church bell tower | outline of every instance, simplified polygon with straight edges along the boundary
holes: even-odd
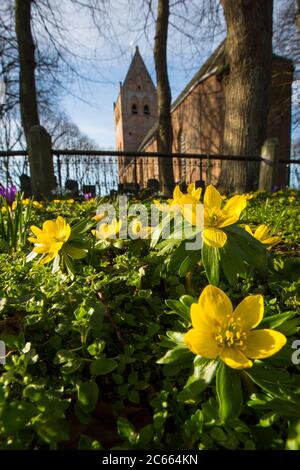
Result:
[[[140,54],[138,47],[136,47],[135,53],[123,84],[120,84],[120,91],[116,103],[114,103],[114,110],[116,141],[117,150],[132,151],[136,151],[149,130],[153,127],[157,120],[157,92],[150,75]]]

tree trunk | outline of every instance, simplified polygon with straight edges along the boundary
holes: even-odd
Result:
[[[29,159],[31,178],[31,185],[35,198],[49,197],[51,193],[51,189],[55,188],[55,180],[51,150],[51,138],[40,124],[39,118],[35,78],[35,69],[36,65],[34,56],[35,48],[31,30],[31,5],[34,0],[15,0],[15,26],[19,57],[19,85],[20,103],[21,119],[27,145]]]
[[[154,55],[157,84],[158,106],[158,151],[171,154],[172,152],[172,137],[171,110],[171,93],[168,76],[167,61],[167,43],[169,15],[169,0],[158,0],[158,4],[156,24],[156,29],[154,49]],[[174,185],[173,162],[172,157],[159,157],[160,181],[163,194],[167,196],[171,195]]]
[[[226,63],[229,72],[224,74],[222,83],[224,88],[225,106],[224,139],[224,154],[230,155],[253,156],[259,156],[266,136],[268,111],[269,112],[271,82],[272,74],[272,22],[273,0],[221,0],[224,10],[227,27],[227,38],[225,44]],[[257,188],[258,178],[259,165],[254,162],[222,162],[221,173],[219,181],[220,188],[227,192],[242,192]]]
[[[300,30],[300,0],[297,0],[297,12],[296,23],[299,30]]]
[[[38,110],[35,77],[35,60],[34,53],[35,49],[31,29],[31,8],[32,0],[15,0],[15,25],[19,56],[20,71],[19,74],[20,100],[21,120],[28,146],[28,137],[30,129],[32,126],[40,124]]]

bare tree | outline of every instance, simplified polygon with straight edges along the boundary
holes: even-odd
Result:
[[[82,132],[69,116],[62,112],[55,114],[48,112],[46,116],[44,115],[42,123],[52,137],[52,145],[54,149],[75,149],[96,150],[97,146],[95,142]]]
[[[22,123],[27,142],[29,133],[32,126],[40,124],[39,116],[38,112],[37,95],[35,79],[35,70],[36,66],[35,57],[35,46],[33,40],[31,29],[31,8],[32,0],[16,0],[15,8],[16,20],[16,34],[19,54],[20,72],[20,106]]]
[[[228,155],[259,156],[266,134],[267,122],[270,100],[271,70],[272,56],[272,22],[273,0],[221,0],[224,10],[227,27],[227,36],[225,48],[226,62],[223,77],[223,81],[225,100],[224,153]],[[258,166],[252,164],[223,162],[219,186],[228,192],[235,191],[241,192],[252,189],[257,186]]]
[[[300,76],[300,30],[297,28],[296,23],[297,7],[296,0],[285,0],[280,3],[280,7],[277,12],[277,15],[274,21],[274,25],[273,44],[274,52],[287,57],[293,60],[294,70],[294,82],[292,90],[292,97],[293,111],[292,115],[293,119],[292,123],[294,132],[300,123],[300,84],[299,80]],[[277,112],[281,112],[279,108]]]
[[[158,0],[154,49],[154,55],[157,84],[158,106],[158,151],[168,154],[172,153],[172,135],[171,112],[171,93],[168,75],[167,58],[167,44],[169,16],[169,0]],[[173,164],[172,157],[165,156],[159,160],[160,170],[160,175],[162,190],[166,196],[170,196],[174,186]]]

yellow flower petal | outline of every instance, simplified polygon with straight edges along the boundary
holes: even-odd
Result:
[[[217,287],[212,285],[209,285],[205,287],[200,296],[198,302],[200,309],[200,314],[204,316],[208,321],[210,320],[211,322],[216,320],[222,322],[227,316],[231,316],[233,311],[232,303],[229,298],[222,290]]]
[[[203,206],[197,199],[190,195],[185,195],[180,198],[179,202],[181,209],[183,217],[192,225],[197,227],[203,225]]]
[[[201,329],[199,330],[207,329],[207,328],[211,329],[212,324],[212,320],[211,316],[206,313],[203,309],[203,304],[199,303],[195,303],[191,305],[190,313],[192,326],[196,329]]]
[[[51,245],[54,241],[54,239],[52,235],[48,233],[43,232],[41,233],[40,233],[36,239],[33,240],[36,240],[31,242],[35,243],[49,245]],[[33,238],[32,236],[31,238]]]
[[[49,246],[47,245],[38,245],[34,247],[32,251],[39,254],[43,254],[49,252]]]
[[[192,192],[192,196],[196,198],[198,200],[200,200],[202,191],[202,188],[200,187],[196,189]]]
[[[232,225],[238,221],[239,220],[239,216],[230,214],[227,214],[227,213],[223,211],[222,214],[222,216],[218,225],[219,228],[228,227],[226,226]]]
[[[57,253],[58,252],[49,252],[49,254],[45,256],[45,257],[40,260],[40,264],[42,264],[42,265],[47,263],[51,261],[56,257]]]
[[[179,199],[182,195],[183,197],[183,194],[180,189],[178,185],[177,185],[174,190],[173,193],[173,198],[174,200]]]
[[[195,184],[196,183],[190,183],[188,186],[187,190],[187,194],[190,195],[199,201],[201,196],[202,188],[200,187],[196,189]]]
[[[39,228],[35,226],[31,226],[30,228],[33,234],[37,236],[37,237],[44,232]]]
[[[269,228],[265,225],[261,225],[255,230],[254,235],[254,237],[261,241],[262,241],[267,237],[269,232]]]
[[[32,243],[38,243],[38,239],[33,237],[28,237],[28,241]]]
[[[217,190],[213,185],[209,185],[206,190],[205,192],[204,199],[204,204],[206,208],[210,211],[217,211],[221,209],[221,206],[222,198],[220,194]]]
[[[249,225],[245,225],[244,228],[246,232],[247,232],[252,236],[254,236],[254,234],[251,229]]]
[[[204,242],[209,246],[219,248],[225,245],[225,244],[227,240],[227,236],[225,232],[217,228],[213,227],[205,227],[203,236],[204,238]]]
[[[285,336],[280,332],[269,329],[250,331],[244,343],[244,347],[243,352],[249,357],[255,359],[259,359],[266,358],[276,353],[285,345],[287,340]]]
[[[51,251],[58,253],[62,247],[64,243],[65,242],[57,242],[53,243],[50,247],[50,251],[53,252]]]
[[[191,195],[192,195],[193,191],[195,191],[196,187],[195,189],[195,183],[193,182],[189,184],[187,188],[187,193]]]
[[[191,329],[184,336],[184,340],[190,350],[194,353],[204,357],[210,359],[216,358],[219,354],[220,349],[217,344],[213,337],[206,332],[201,330]]]
[[[267,238],[261,242],[264,244],[271,245],[273,245],[277,244],[281,241],[281,237],[275,236],[273,237]]]
[[[227,347],[221,352],[220,356],[221,360],[227,365],[232,368],[240,370],[243,369],[252,367],[253,364],[251,360],[246,357],[240,350],[234,347]]]
[[[249,330],[255,328],[261,321],[263,317],[264,311],[264,304],[262,295],[253,295],[247,297],[241,301],[234,311],[233,315],[235,319],[239,319],[240,324],[243,330]]]
[[[55,234],[57,229],[56,221],[48,220],[43,223],[43,232],[46,232],[50,234]]]
[[[245,196],[243,195],[238,195],[231,197],[226,203],[223,209],[224,212],[231,215],[234,215],[239,218],[241,213],[245,208],[247,204],[247,200]]]

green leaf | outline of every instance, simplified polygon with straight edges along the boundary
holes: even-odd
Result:
[[[181,346],[177,346],[170,350],[168,350],[166,354],[161,358],[156,361],[157,364],[168,364],[176,362],[184,362],[186,359],[187,355],[189,356],[192,354],[188,348],[180,345]]]
[[[246,270],[243,258],[243,254],[239,247],[230,240],[229,236],[227,242],[223,247],[219,249],[221,265],[223,271],[226,278],[231,285],[235,285],[237,281],[239,275],[244,275]]]
[[[78,384],[77,385],[78,400],[82,409],[85,413],[89,413],[93,411],[95,408],[99,395],[99,389],[97,384],[93,381],[88,381],[90,382],[82,382]]]
[[[193,375],[190,376],[183,390],[178,394],[177,398],[180,402],[191,403],[195,403],[199,399],[201,394],[208,386],[210,384],[216,373],[217,367],[219,363],[218,361],[205,359],[200,357],[201,356],[196,356],[194,360],[194,370]]]
[[[86,249],[80,248],[76,246],[71,241],[70,243],[66,243],[63,248],[65,253],[69,256],[74,259],[81,259],[87,256],[88,252],[88,250]]]
[[[290,312],[286,312],[279,314],[278,314],[263,318],[259,326],[261,328],[269,328],[274,329],[278,327],[284,323],[285,321],[289,320],[295,316],[297,312],[293,312],[289,311]]]
[[[69,239],[70,241],[78,237],[84,233],[91,230],[91,228],[95,226],[97,222],[90,217],[89,217],[85,219],[80,221],[73,226],[71,228],[71,234]]]
[[[152,233],[151,236],[151,241],[150,245],[153,249],[156,245],[164,229],[169,226],[170,222],[173,217],[173,214],[169,213],[165,214],[160,222]]]
[[[0,422],[4,429],[6,434],[13,434],[19,431],[24,429],[34,415],[36,414],[36,410],[34,405],[24,401],[13,401],[8,404],[0,414]]]
[[[300,318],[298,317],[291,320],[287,321],[286,321],[281,325],[277,327],[277,330],[284,334],[286,337],[291,336],[295,334],[299,331],[300,323]]]
[[[190,308],[193,303],[197,303],[198,299],[197,299],[194,297],[193,296],[184,294],[184,295],[181,296],[180,299],[179,299],[182,304],[186,306],[190,309]]]
[[[121,437],[126,441],[131,444],[135,444],[136,443],[138,439],[138,435],[135,431],[134,427],[133,426],[127,419],[123,417],[119,417],[117,423],[118,432]]]
[[[91,439],[89,436],[82,434],[80,437],[79,443],[78,446],[79,450],[101,450],[103,449],[100,443],[96,440]]]
[[[298,390],[299,386],[294,376],[292,376],[287,372],[282,369],[276,368],[269,366],[261,366],[257,364],[250,369],[243,371],[254,383],[273,396],[286,401],[291,402],[300,406],[300,396],[295,393]]]
[[[182,345],[175,347],[167,352],[164,356],[157,361],[158,364],[163,364],[164,366],[163,371],[164,375],[169,376],[173,376],[178,374],[180,370],[185,369],[190,367],[192,361],[193,355],[191,351]]]
[[[171,309],[171,312],[167,312],[169,313],[174,313],[181,317],[188,324],[192,323],[191,322],[190,313],[190,307],[186,306],[183,302],[176,300],[170,299],[165,300],[166,305]]]
[[[185,247],[185,243],[184,241],[180,243],[180,244],[171,255],[167,263],[167,270],[170,272],[178,272],[179,269],[182,262],[186,259],[187,255],[187,253]]]
[[[241,382],[241,373],[238,371],[228,367],[225,363],[221,362],[218,368],[216,378],[216,387],[217,395],[219,403],[219,416],[221,421],[224,422],[228,421],[230,419],[237,418],[241,412],[243,401]]]
[[[266,247],[242,228],[237,225],[232,225],[223,229],[227,234],[230,243],[234,245],[236,244],[239,248],[245,261],[251,266],[252,265],[258,269],[262,270],[266,269],[267,263],[267,256]]]
[[[187,255],[180,265],[178,272],[179,276],[183,277],[188,273],[192,271],[195,266],[201,259],[201,250],[194,250],[196,251],[189,250],[191,251],[186,251]]]
[[[66,421],[58,420],[54,419],[50,417],[47,417],[42,420],[38,421],[35,426],[37,433],[41,439],[56,449],[57,443],[61,441],[67,441],[69,437],[68,432],[68,426]]]
[[[218,286],[220,277],[219,273],[220,267],[220,261],[219,248],[211,247],[204,243],[201,251],[202,255],[202,262],[205,269],[206,275],[209,282],[214,285]]]
[[[117,366],[117,362],[113,359],[105,358],[101,358],[95,360],[91,363],[90,368],[91,375],[95,376],[108,374],[109,373],[113,371]]]
[[[63,259],[64,264],[71,279],[74,279],[75,271],[72,263],[70,258],[69,257],[64,251],[62,248],[61,252]]]

